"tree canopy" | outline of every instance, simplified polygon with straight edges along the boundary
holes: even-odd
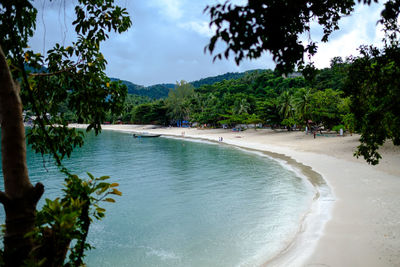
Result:
[[[285,73],[291,72],[295,66],[304,63],[304,54],[314,55],[317,50],[317,43],[311,39],[307,45],[300,40],[300,35],[311,32],[310,23],[315,19],[323,28],[322,42],[327,42],[330,34],[339,28],[338,23],[341,18],[350,14],[353,10],[356,1],[350,0],[335,1],[315,0],[283,1],[256,1],[251,0],[245,5],[233,5],[229,0],[222,4],[218,4],[214,6],[209,6],[204,10],[209,13],[211,21],[210,26],[216,26],[216,32],[206,49],[212,53],[215,49],[217,41],[222,41],[226,43],[227,47],[223,53],[217,53],[213,59],[221,59],[223,55],[227,58],[233,53],[237,65],[245,58],[253,59],[260,57],[262,53],[267,51],[271,53],[278,69]],[[369,3],[372,1],[363,1]]]
[[[290,73],[296,66],[303,71],[304,77],[321,87],[326,87],[315,79],[317,73],[311,64],[305,66],[305,56],[311,58],[317,51],[317,41],[308,38],[308,43],[303,43],[300,37],[305,34],[310,35],[310,22],[314,20],[324,29],[320,42],[327,42],[329,37],[332,32],[339,29],[339,22],[342,17],[349,15],[353,12],[356,1],[352,0],[338,1],[315,0],[287,1],[263,1],[249,0],[245,5],[234,5],[228,0],[223,4],[208,6],[205,10],[210,16],[210,26],[214,26],[216,30],[205,50],[211,53],[215,52],[218,40],[226,44],[225,52],[216,52],[214,59],[228,58],[233,55],[237,64],[246,58],[252,59],[260,57],[263,52],[270,52],[277,65],[277,70],[283,73]],[[392,77],[399,67],[396,51],[400,48],[398,36],[400,30],[398,22],[400,11],[400,0],[387,0],[381,13],[381,19],[377,22],[382,25],[385,31],[384,48],[378,49],[373,47],[369,49],[361,48],[361,57],[355,58],[349,62],[351,66],[347,78],[347,82],[340,78],[340,82],[348,85],[344,87],[350,98],[350,104],[355,116],[355,126],[361,135],[361,144],[354,155],[363,156],[369,163],[377,164],[380,157],[378,149],[387,139],[391,139],[395,145],[399,145],[397,120],[388,118],[394,118],[400,108],[399,102],[395,101],[388,103],[378,100],[377,96],[383,97],[383,100],[399,96],[399,89],[395,79],[389,80],[383,77]],[[358,0],[357,2],[370,5],[372,0]],[[333,60],[333,66],[341,66],[337,60]],[[321,109],[321,115],[325,114]]]
[[[202,125],[216,127],[226,124],[233,127],[237,124],[253,124],[260,123],[274,127],[287,126],[289,130],[295,123],[298,127],[311,126],[307,121],[311,120],[316,124],[325,126],[327,130],[339,125],[346,124],[343,120],[344,116],[351,117],[350,111],[348,107],[348,98],[344,96],[342,79],[343,69],[347,68],[347,62],[340,61],[333,67],[320,70],[316,77],[320,86],[316,88],[302,76],[289,78],[282,77],[279,73],[269,70],[251,72],[240,78],[207,84],[193,89],[190,84],[184,82],[178,83],[176,89],[171,91],[168,97],[164,100],[154,100],[148,99],[147,103],[141,103],[131,106],[130,102],[126,104],[126,113],[120,115],[124,122],[146,123],[174,124],[183,119]]]
[[[0,253],[0,261],[7,266],[34,265],[53,266],[82,266],[84,251],[91,247],[86,242],[90,221],[104,216],[104,210],[97,206],[101,200],[113,201],[105,195],[112,194],[119,195],[116,184],[101,182],[109,177],[96,178],[89,174],[90,181],[85,181],[70,173],[62,164],[62,159],[71,154],[73,148],[83,144],[83,133],[67,127],[70,115],[63,112],[66,108],[76,114],[78,121],[88,123],[88,130],[93,129],[98,133],[107,111],[120,112],[126,93],[126,87],[117,82],[112,82],[104,73],[107,62],[101,52],[101,44],[109,37],[108,33],[112,31],[119,33],[126,31],[131,25],[131,21],[125,9],[115,5],[113,0],[78,0],[75,9],[76,18],[73,23],[77,39],[68,46],[57,44],[44,55],[28,47],[28,43],[35,31],[37,11],[28,0],[7,1],[3,0],[0,4],[0,90],[0,113],[2,144],[2,163],[5,191],[0,193],[0,201],[3,205],[6,213],[6,223],[4,239],[4,253]],[[27,135],[29,144],[39,153],[52,155],[57,165],[66,176],[65,197],[53,201],[47,200],[41,212],[36,217],[36,205],[44,190],[43,184],[39,183],[33,186],[29,180],[26,162],[25,132],[22,113],[23,109],[35,115],[32,126]],[[69,261],[64,261],[69,250]]]
[[[370,163],[377,164],[381,157],[377,150],[387,139],[391,139],[395,145],[400,145],[400,86],[398,78],[400,74],[400,47],[389,47],[383,50],[379,50],[371,47],[365,47],[361,49],[362,55],[351,59],[351,64],[349,68],[349,77],[346,82],[344,89],[345,93],[349,96],[352,102],[351,109],[354,116],[355,129],[362,133],[361,142],[356,153],[357,156],[362,156]]]

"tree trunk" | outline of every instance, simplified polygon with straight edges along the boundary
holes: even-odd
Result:
[[[0,46],[0,106],[1,140],[2,168],[4,179],[4,184],[5,192],[0,192],[0,201],[4,206],[6,217],[6,228],[4,238],[4,260],[6,266],[21,266],[28,257],[32,249],[33,245],[32,238],[24,236],[34,229],[36,213],[36,205],[44,191],[43,185],[39,182],[34,188],[29,180],[26,159],[25,129],[23,124],[22,105],[19,95],[19,88],[17,83],[13,81],[4,53]]]

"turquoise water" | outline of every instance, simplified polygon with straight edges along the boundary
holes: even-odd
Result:
[[[307,211],[314,193],[305,181],[295,173],[275,161],[261,155],[222,145],[165,138],[143,139],[134,139],[131,134],[108,131],[104,131],[99,137],[89,135],[83,148],[77,150],[65,164],[76,173],[84,177],[87,170],[97,176],[110,175],[113,182],[119,182],[123,196],[116,199],[117,203],[103,205],[107,210],[106,218],[92,225],[88,241],[97,248],[88,252],[86,260],[89,267],[102,266],[253,266],[261,263],[276,254],[297,231],[301,216]],[[63,178],[51,164],[47,164],[47,172],[43,167],[43,158],[28,150],[28,161],[30,177],[33,182],[42,181],[46,187],[44,198],[54,198],[60,194]],[[4,219],[4,211],[1,209],[0,216]]]

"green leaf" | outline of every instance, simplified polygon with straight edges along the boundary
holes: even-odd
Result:
[[[95,179],[98,180],[105,180],[110,178],[110,176],[100,176],[102,177]]]

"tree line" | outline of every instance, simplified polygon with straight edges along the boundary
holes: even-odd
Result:
[[[333,58],[330,67],[318,71],[317,75],[311,80],[307,80],[301,75],[296,77],[288,78],[275,71],[269,70],[259,70],[248,73],[241,78],[228,80],[204,85],[197,88],[184,81],[178,82],[173,90],[171,89],[167,98],[155,100],[132,95],[128,95],[122,114],[110,114],[107,118],[112,123],[121,122],[125,123],[146,124],[174,125],[183,120],[211,127],[219,127],[223,125],[234,127],[238,124],[258,124],[267,125],[273,128],[285,127],[290,131],[294,126],[300,128],[316,126],[321,126],[329,130],[340,127],[354,132],[354,123],[352,114],[349,107],[350,99],[343,90],[349,62],[345,62],[340,58]]]

